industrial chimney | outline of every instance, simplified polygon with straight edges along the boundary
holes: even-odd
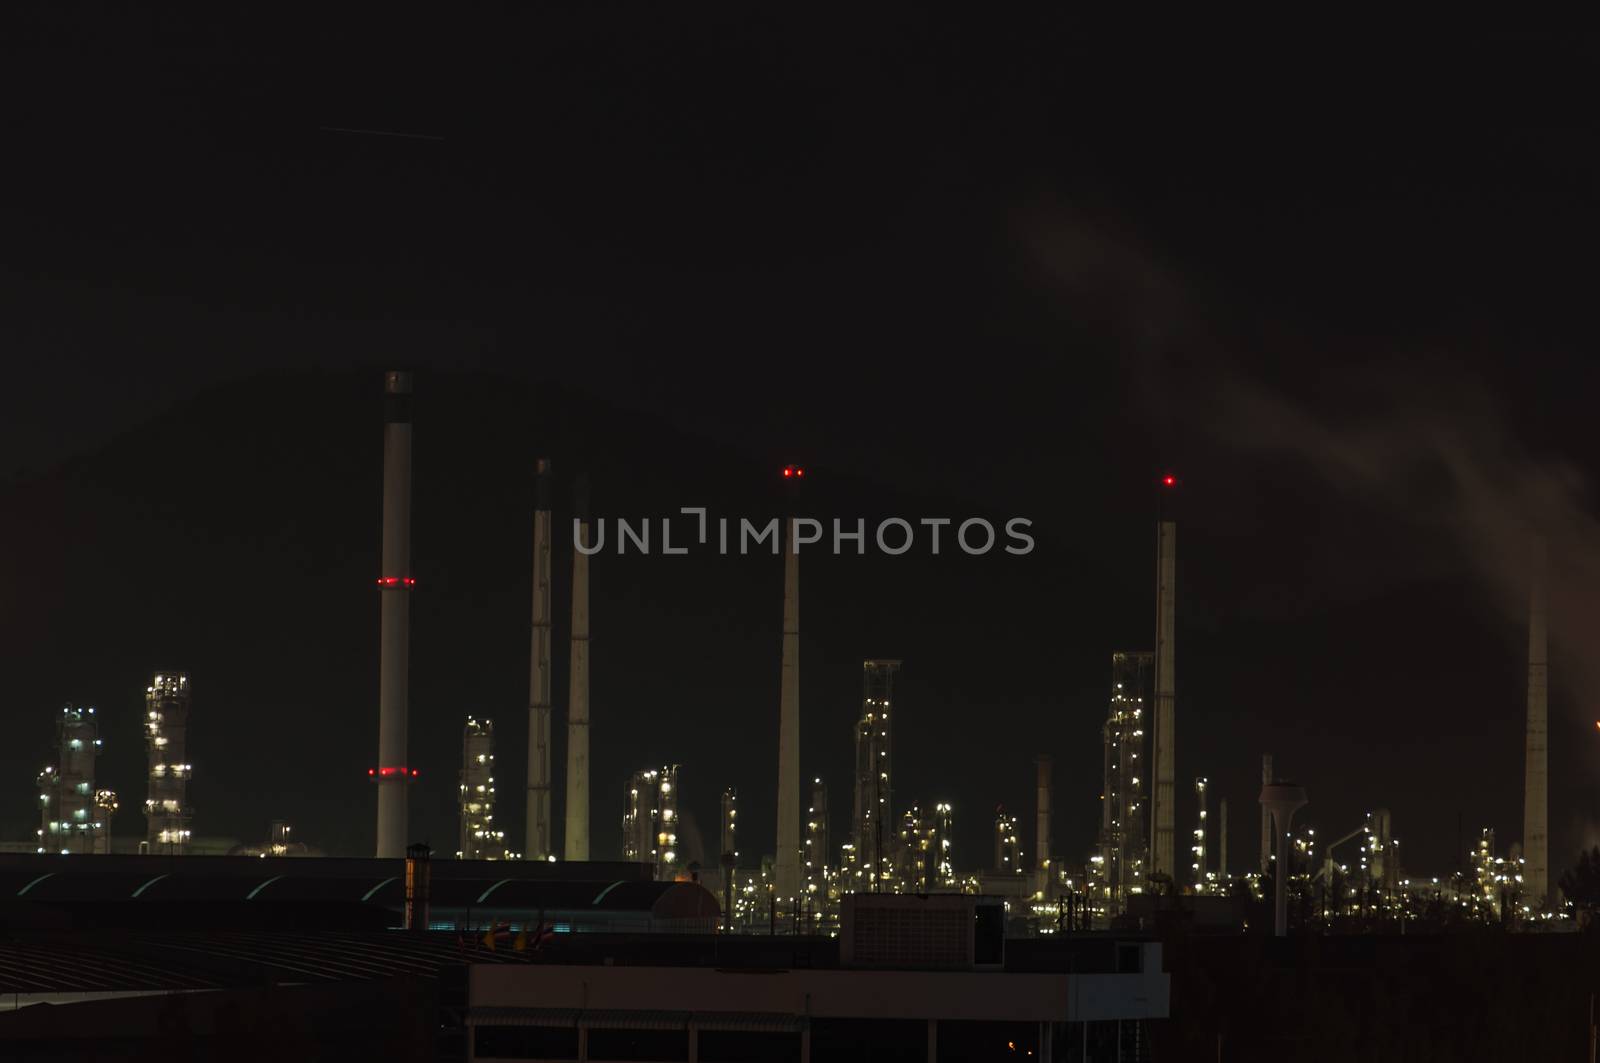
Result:
[[[1039,882],[1039,888],[1049,896],[1052,876],[1050,872],[1051,852],[1050,839],[1052,826],[1051,821],[1052,757],[1040,754],[1036,759],[1036,872]]]
[[[380,729],[378,766],[373,772],[378,790],[377,840],[376,855],[380,858],[402,858],[407,854],[407,785],[416,772],[407,766],[409,597],[415,583],[410,571],[412,380],[409,372],[390,371],[385,377],[385,415],[382,565],[378,583],[381,594],[380,647]]]
[[[1531,552],[1526,736],[1525,741],[1525,784],[1523,844],[1525,894],[1533,910],[1541,910],[1548,902],[1548,769],[1547,760],[1548,726],[1547,686],[1548,679],[1547,646],[1547,555],[1543,539],[1534,541]]]
[[[1259,871],[1262,875],[1266,875],[1270,869],[1273,851],[1272,842],[1270,813],[1264,804],[1261,809]],[[1270,785],[1273,781],[1273,759],[1271,754],[1264,754],[1262,758],[1262,779],[1263,787]]]
[[[571,627],[564,853],[568,861],[586,861],[590,859],[589,764],[589,583],[587,550],[592,548],[586,481],[580,474],[577,484],[574,524],[575,538],[572,581]]]
[[[529,727],[525,859],[545,861],[552,855],[550,798],[551,682],[550,652],[551,648],[551,561],[550,532],[551,518],[549,494],[550,461],[537,459],[535,473],[536,505],[534,522],[532,630],[530,662]]]
[[[1174,659],[1175,555],[1176,523],[1163,519],[1158,522],[1157,553],[1158,603],[1156,637],[1155,704],[1153,751],[1155,783],[1152,806],[1152,867],[1154,873],[1175,880],[1175,679]],[[1163,477],[1163,488],[1168,489],[1176,484],[1171,477]]]
[[[777,898],[784,904],[797,904],[800,893],[800,798],[799,743],[800,733],[798,555],[796,520],[790,512],[782,517],[783,531],[784,590],[779,735],[776,849],[774,865],[774,884]],[[805,472],[797,466],[786,466],[782,472],[792,494]]]

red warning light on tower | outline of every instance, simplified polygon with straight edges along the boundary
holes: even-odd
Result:
[[[1176,477],[1169,473],[1162,476],[1161,480],[1162,486],[1169,488],[1175,487],[1177,483]]]
[[[794,479],[803,478],[804,474],[803,467],[792,465],[786,465],[782,471],[782,476],[787,479]]]

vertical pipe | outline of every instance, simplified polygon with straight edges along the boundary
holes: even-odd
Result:
[[[1548,678],[1547,638],[1547,558],[1543,539],[1534,541],[1531,552],[1526,736],[1525,741],[1525,790],[1523,836],[1525,895],[1535,912],[1548,904],[1548,773],[1547,758],[1548,728],[1547,688]]]
[[[550,665],[551,613],[550,579],[551,571],[549,478],[551,466],[547,458],[536,461],[536,505],[534,523],[532,627],[530,657],[529,729],[525,858],[543,862],[553,855],[550,815],[551,737]]]
[[[411,373],[391,371],[385,377],[385,422],[381,589],[380,652],[380,733],[379,742],[377,839],[376,854],[379,858],[403,858],[407,835],[407,788],[410,775],[407,757],[409,624],[409,598],[413,584],[410,567],[411,455],[412,446]]]
[[[1176,523],[1162,519],[1158,524],[1157,554],[1158,558],[1158,608],[1157,612],[1154,751],[1155,785],[1153,804],[1152,861],[1154,873],[1175,877],[1175,682],[1174,653],[1175,563]]]
[[[570,861],[586,861],[590,859],[589,764],[590,744],[588,643],[589,639],[589,570],[587,550],[592,549],[586,479],[580,475],[578,482],[574,523],[575,544],[573,557],[566,797],[565,858]]]
[[[787,902],[799,895],[799,834],[800,808],[799,739],[800,735],[799,662],[798,545],[796,541],[796,520],[787,516],[783,522],[784,597],[780,702],[776,850],[774,865],[774,882],[777,894]]]

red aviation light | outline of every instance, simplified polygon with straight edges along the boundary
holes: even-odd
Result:
[[[368,771],[369,777],[376,777],[381,779],[394,778],[416,778],[419,774],[418,770],[402,766],[392,766],[390,767],[379,767]]]
[[[804,471],[803,467],[792,465],[786,465],[782,471],[782,476],[787,479],[792,478],[798,479],[804,477]]]
[[[1171,488],[1176,486],[1177,482],[1176,477],[1170,473],[1163,476],[1161,482],[1164,487]]]
[[[400,586],[408,587],[414,587],[416,580],[412,577],[401,577],[387,576],[385,577],[379,577],[376,582],[379,587],[384,588]]]

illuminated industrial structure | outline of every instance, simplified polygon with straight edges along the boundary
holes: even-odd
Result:
[[[1194,790],[1197,802],[1197,824],[1194,830],[1191,848],[1191,882],[1198,891],[1207,885],[1209,879],[1207,862],[1208,850],[1207,827],[1208,812],[1207,779],[1203,777],[1197,777],[1194,781]]]
[[[187,799],[187,785],[193,771],[186,754],[187,725],[190,713],[191,692],[186,675],[179,673],[156,674],[146,693],[146,741],[149,763],[148,791],[145,806],[147,822],[146,844],[150,853],[185,854],[190,841],[192,812]]]
[[[631,776],[625,798],[623,824],[623,859],[628,862],[652,864],[657,880],[666,881],[675,877],[678,864],[677,842],[678,765],[668,765],[660,768],[637,771]]]
[[[994,860],[994,869],[997,874],[1020,875],[1024,872],[1022,851],[1020,845],[1017,819],[1001,806],[996,809]]]
[[[494,826],[495,789],[494,768],[494,733],[492,720],[468,717],[464,727],[458,801],[460,816],[457,858],[468,860],[494,860],[507,858],[504,832]]]
[[[856,727],[856,748],[853,814],[851,840],[855,861],[853,889],[860,892],[876,892],[883,888],[889,872],[889,850],[893,843],[892,758],[892,713],[894,678],[901,664],[899,660],[863,660],[863,709]]]
[[[721,796],[720,815],[720,854],[731,857],[736,867],[739,855],[737,844],[737,792],[733,787],[724,790]]]
[[[829,865],[828,792],[826,784],[819,778],[813,778],[807,817],[804,862],[805,886],[808,906],[816,910],[826,904],[831,879],[831,870]]]
[[[934,807],[934,816],[928,831],[933,864],[933,879],[929,886],[942,890],[958,889],[959,883],[953,861],[953,816],[952,805],[948,802],[937,802]]]
[[[1154,655],[1148,652],[1117,652],[1112,655],[1111,695],[1107,720],[1103,728],[1103,787],[1101,801],[1101,822],[1097,850],[1091,863],[1101,899],[1110,915],[1124,912],[1129,894],[1144,892],[1149,863],[1145,829],[1145,699],[1153,676]]]
[[[47,766],[39,775],[41,826],[38,832],[37,852],[83,854],[106,853],[110,851],[110,813],[115,811],[116,799],[113,791],[95,791],[94,767],[101,745],[94,716],[96,709],[66,706],[57,719],[58,752],[56,764]]]

